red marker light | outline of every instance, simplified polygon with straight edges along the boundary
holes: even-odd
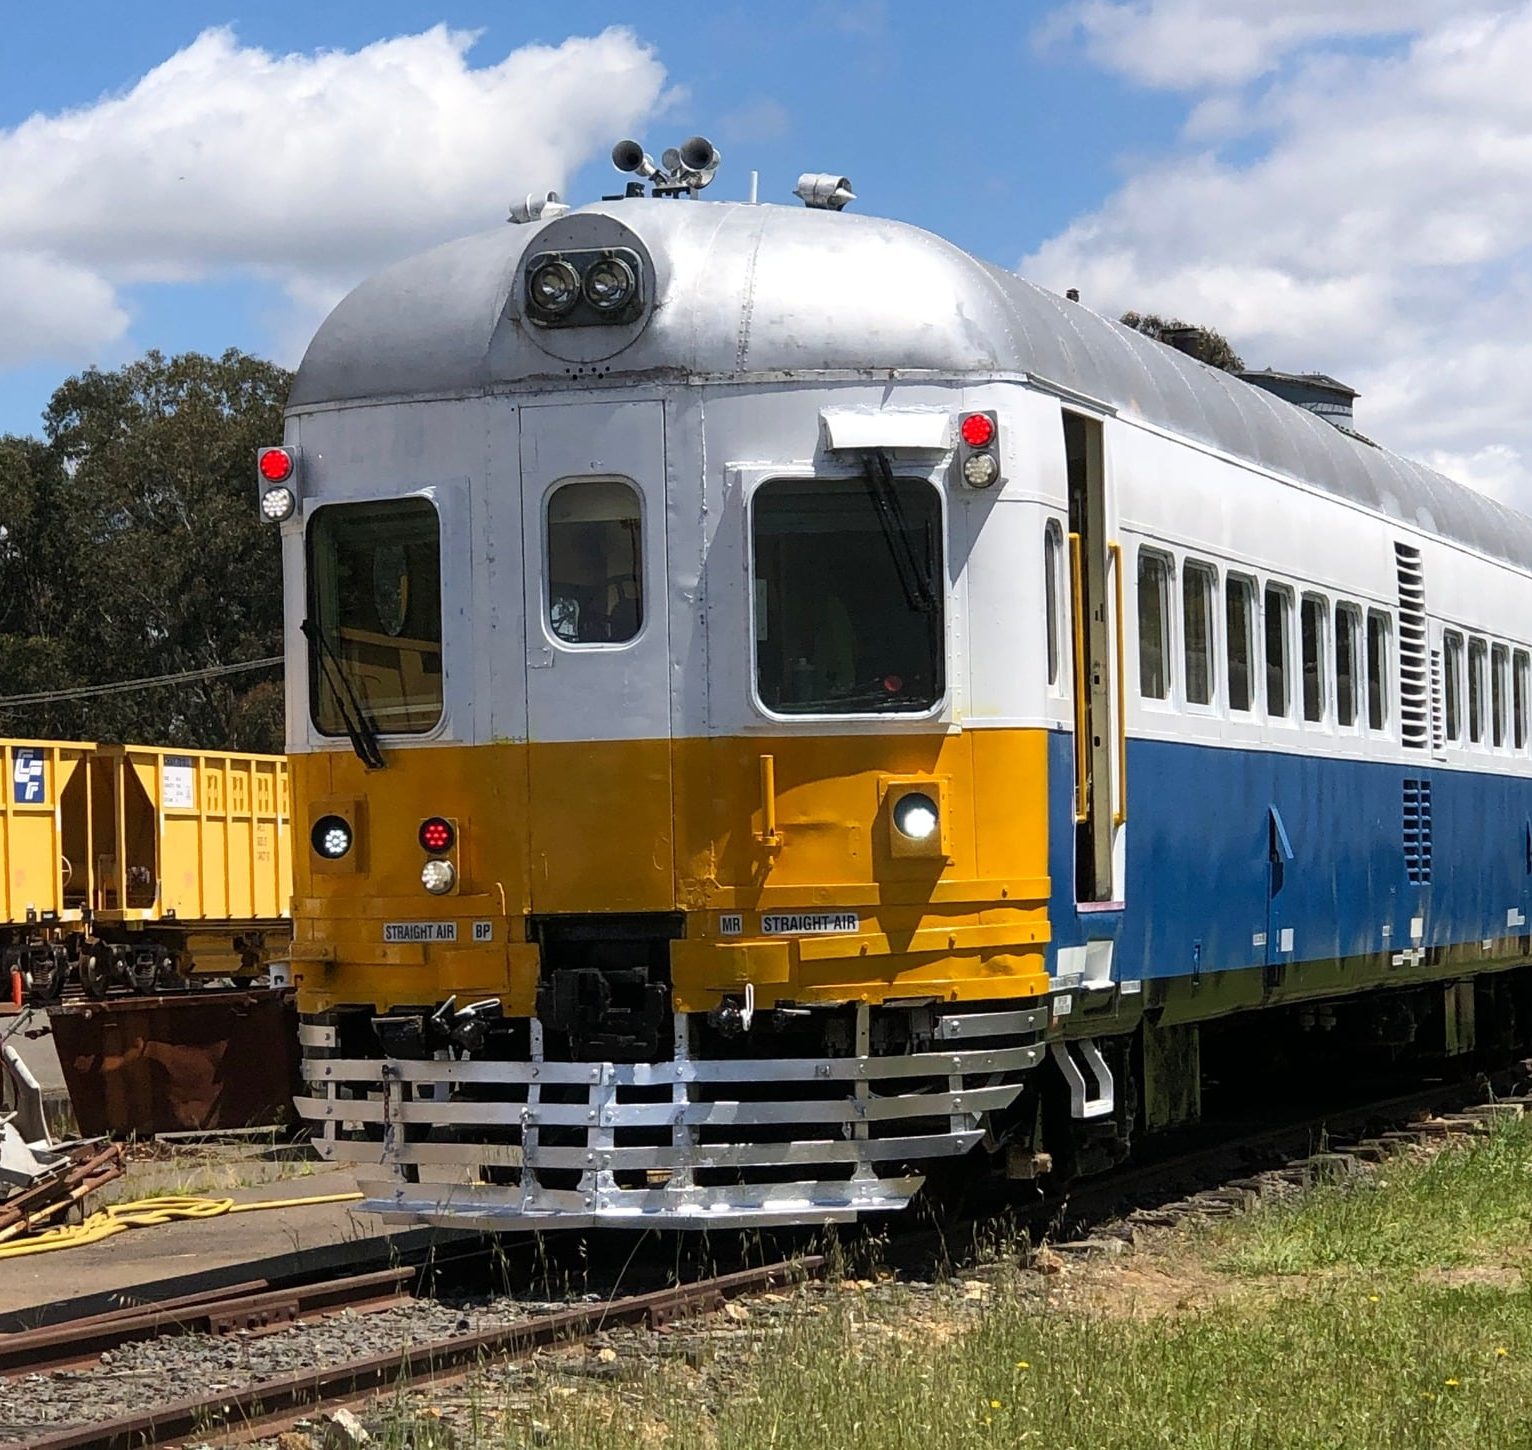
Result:
[[[294,467],[292,456],[284,448],[269,448],[261,452],[258,459],[258,469],[263,479],[272,484],[278,484],[287,481],[292,475]]]
[[[421,824],[419,831],[419,842],[426,851],[439,854],[450,850],[455,840],[453,826],[444,818],[429,818]]]
[[[974,413],[963,417],[960,426],[960,432],[963,442],[970,447],[977,448],[986,447],[993,439],[996,431],[994,422],[985,413]]]

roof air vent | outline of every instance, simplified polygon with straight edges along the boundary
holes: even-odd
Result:
[[[1357,391],[1327,375],[1318,373],[1298,374],[1264,369],[1243,371],[1238,374],[1241,379],[1303,408],[1348,431],[1353,427],[1353,406]]]

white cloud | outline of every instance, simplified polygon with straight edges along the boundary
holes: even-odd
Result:
[[[625,29],[514,50],[499,62],[475,67],[468,59],[475,36],[439,26],[421,34],[384,40],[352,52],[277,55],[240,44],[229,29],[211,29],[124,91],[62,114],[36,115],[0,135],[0,297],[20,288],[41,265],[63,268],[76,284],[51,312],[45,299],[8,332],[13,361],[72,337],[81,354],[123,328],[114,288],[141,280],[195,281],[220,272],[245,271],[275,278],[302,311],[385,262],[440,240],[502,221],[508,198],[537,188],[563,188],[572,170],[635,126],[660,101],[665,71],[654,53]],[[94,334],[80,326],[78,300],[93,285],[102,314]]]
[[[111,286],[93,272],[49,255],[0,249],[0,315],[5,325],[0,330],[0,369],[37,361],[66,361],[83,356],[92,356],[121,337],[128,327],[129,315],[118,302]]]
[[[1130,307],[1187,317],[1225,332],[1251,365],[1328,371],[1360,389],[1358,427],[1389,446],[1435,464],[1524,508],[1532,508],[1532,419],[1523,402],[1532,380],[1532,121],[1532,3],[1455,7],[1448,16],[1440,5],[1355,3],[1343,8],[1274,0],[1249,19],[1228,57],[1200,56],[1202,83],[1187,94],[1193,129],[1174,152],[1145,163],[1093,213],[1080,217],[1022,261],[1022,273],[1051,287],[1079,286],[1087,304],[1111,314]],[[1096,52],[1138,81],[1164,74],[1152,58],[1155,41],[1211,6],[1194,0],[1115,6],[1089,0],[1065,13],[1097,25]],[[1404,42],[1357,49],[1333,43],[1406,23],[1412,32]],[[1284,53],[1282,72],[1236,91],[1221,90],[1227,79],[1264,76]],[[1208,144],[1218,134],[1239,134],[1245,142],[1237,159]],[[1104,34],[1123,49],[1100,50]]]
[[[1143,84],[1177,90],[1244,84],[1274,69],[1290,53],[1317,40],[1357,39],[1406,34],[1442,16],[1447,7],[1439,0],[1266,0],[1262,3],[1232,3],[1228,0],[1074,0],[1049,16],[1040,29],[1039,40],[1051,44],[1075,35],[1082,38],[1092,59]],[[1457,14],[1484,8],[1484,0],[1454,0]]]

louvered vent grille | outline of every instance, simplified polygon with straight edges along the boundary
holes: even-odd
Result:
[[[1428,780],[1406,778],[1403,782],[1402,821],[1403,850],[1408,879],[1411,884],[1430,884],[1432,868],[1432,830],[1431,785]]]
[[[1444,749],[1445,737],[1443,691],[1443,659],[1441,650],[1432,650],[1430,655],[1431,669],[1431,738],[1434,752],[1440,752]]]
[[[1429,688],[1424,576],[1419,549],[1396,542],[1395,548],[1399,598],[1399,628],[1401,736],[1405,746],[1423,749],[1429,745]]]

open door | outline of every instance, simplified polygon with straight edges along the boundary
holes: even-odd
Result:
[[[530,406],[520,410],[526,637],[526,690],[529,746],[529,853],[533,910],[539,913],[662,912],[674,909],[664,426],[663,407],[658,401]]]
[[[1103,434],[1100,420],[1065,410],[1062,416],[1068,473],[1069,553],[1072,618],[1075,743],[1075,898],[1082,903],[1119,900],[1121,884],[1114,881],[1114,830],[1125,821],[1125,730],[1122,670],[1123,588],[1121,549],[1108,541]]]

